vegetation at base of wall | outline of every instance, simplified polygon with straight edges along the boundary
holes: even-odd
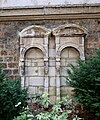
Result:
[[[49,98],[47,93],[44,93],[44,94],[37,97],[36,95],[29,105],[29,107],[24,109],[24,111],[20,114],[21,115],[16,117],[12,120],[82,120],[82,118],[79,118],[76,113],[73,113],[74,109],[73,103],[72,99],[68,96],[67,97],[63,97],[62,100],[61,100],[56,103],[52,105],[50,101],[52,101]]]
[[[26,89],[22,89],[21,87],[21,83],[20,80],[8,80],[5,75],[2,69],[1,68],[0,66],[0,120],[11,120],[15,117],[14,116],[20,115],[19,114],[23,108],[24,107],[27,105],[27,91]],[[20,106],[16,106],[19,101],[21,104]]]
[[[78,102],[78,103],[82,104],[84,108],[88,109],[90,111],[94,112],[97,117],[97,120],[100,120],[100,50],[98,51],[97,51],[96,55],[91,57],[90,59],[86,61],[81,61],[83,60],[78,61],[78,65],[80,66],[76,67],[72,65],[71,66],[70,64],[71,68],[72,69],[67,71],[69,75],[68,79],[67,77],[67,82],[69,82],[70,86],[74,87],[74,94],[75,92],[74,96],[75,98]]]

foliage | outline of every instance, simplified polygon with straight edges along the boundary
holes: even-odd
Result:
[[[39,95],[37,98],[37,95],[35,99],[33,96],[34,100],[32,101],[34,101],[33,105],[35,102],[35,106],[37,105],[42,106],[40,107],[42,108],[38,108],[38,106],[37,107],[37,109],[34,109],[33,113],[31,110],[31,109],[26,110],[28,111],[24,110],[24,112],[22,112],[20,116],[14,118],[13,120],[68,120],[69,114],[72,112],[73,108],[73,104],[72,99],[67,96],[68,97],[63,97],[62,100],[61,100],[53,105],[52,106],[50,100],[47,93],[44,93],[44,94],[39,97]],[[74,116],[72,120],[80,120],[82,119],[76,116],[78,115],[72,115]],[[53,108],[49,111],[48,109],[50,106],[51,105],[52,107]],[[30,116],[31,114],[31,117],[29,118],[26,116]],[[30,109],[30,104],[29,107]],[[64,104],[64,109],[63,107]]]
[[[27,97],[27,91],[26,89],[22,89],[21,86],[20,80],[14,80],[16,81],[8,80],[6,77],[1,68],[0,69],[0,120],[12,120],[13,117],[18,115],[21,111],[24,105],[25,107],[27,103],[26,101]],[[16,107],[15,105],[19,102],[21,102],[21,105]]]
[[[33,119],[34,117],[30,111],[28,107],[27,107],[23,109],[25,110],[19,114],[21,115],[13,118],[15,119],[12,120],[35,120]]]
[[[85,62],[81,60],[79,61],[78,62],[79,66],[77,67],[76,67],[72,65],[69,66],[71,66],[71,70],[68,70],[69,77],[67,78],[67,82],[69,82],[70,86],[74,87],[74,91],[75,93],[74,95],[77,101],[83,105],[83,106],[89,110],[91,110],[96,113],[97,119],[99,120],[100,118],[100,51],[98,51],[96,55],[91,57],[90,59]]]
[[[51,103],[51,101],[48,96],[48,93],[46,91],[44,94],[40,95],[39,99],[35,99],[37,103],[41,104],[42,105],[46,108],[48,108],[48,107]]]

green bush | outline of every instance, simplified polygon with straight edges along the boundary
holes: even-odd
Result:
[[[21,87],[21,83],[20,80],[9,80],[6,78],[4,73],[3,72],[1,68],[0,69],[0,120],[11,120],[21,112],[22,108],[26,106],[27,104],[27,91],[26,89],[22,89]],[[14,106],[19,102],[21,102],[21,105],[19,106]]]
[[[84,107],[90,111],[93,111],[97,117],[98,120],[100,119],[100,51],[98,51],[96,55],[92,57],[88,60],[84,61],[86,62],[82,61],[83,60],[78,61],[79,66],[77,67],[76,67],[72,65],[71,66],[70,64],[71,68],[72,69],[67,71],[69,75],[68,79],[67,77],[67,82],[69,82],[70,86],[74,87],[74,91],[75,93],[74,95],[77,101],[83,105],[83,107]]]
[[[34,96],[34,98],[31,102],[33,101],[33,107],[32,105],[27,107],[28,108],[25,108],[23,112],[19,114],[21,115],[13,118],[15,119],[12,120],[69,120],[69,116],[70,114],[71,116],[70,115],[71,118],[70,119],[73,120],[82,120],[82,118],[79,118],[75,112],[74,105],[73,107],[73,102],[72,98],[71,98],[68,96],[62,98],[62,100],[61,100],[56,103],[52,105],[50,101],[51,101],[50,98],[49,98],[47,93],[42,94],[39,98],[39,96],[37,97],[36,95],[36,99]],[[74,114],[73,112],[74,110]]]

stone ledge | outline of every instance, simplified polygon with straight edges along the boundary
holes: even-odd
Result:
[[[33,15],[33,16],[36,15],[53,15],[57,14],[55,15],[66,14],[64,15],[69,14],[80,14],[95,13],[100,13],[100,5],[96,6],[63,6],[47,7],[43,7],[37,8],[39,7],[35,8],[26,8],[28,7],[24,8],[7,8],[9,9],[5,8],[6,9],[2,8],[0,10],[0,16],[19,16],[23,15],[21,16],[30,15],[28,16]]]
[[[48,20],[52,19],[53,20],[70,19],[83,19],[81,18],[87,19],[91,19],[98,18],[96,19],[100,18],[100,5],[96,5],[98,6],[54,6],[34,8],[29,8],[31,7],[27,8],[28,7],[24,8],[1,8],[0,11],[0,21],[5,21],[22,20]]]
[[[41,15],[37,16],[38,15],[33,16],[29,15],[31,16],[26,15],[28,16],[22,16],[24,15],[18,16],[3,16],[1,17],[0,15],[0,22],[9,21],[22,21],[31,20],[29,21],[34,20],[63,20],[67,19],[65,20],[69,19],[67,20],[72,19],[100,19],[100,13],[96,14],[76,14],[62,15],[64,14],[60,15],[50,15],[42,16],[44,15],[39,16]]]

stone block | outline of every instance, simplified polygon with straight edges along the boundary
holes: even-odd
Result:
[[[67,67],[62,67],[60,68],[61,76],[67,76]]]
[[[18,68],[18,63],[8,63],[8,67],[11,68]]]
[[[18,69],[13,69],[13,73],[14,75],[19,74],[19,73]]]
[[[55,49],[55,42],[54,38],[53,38],[49,40],[49,49]]]
[[[56,101],[56,96],[50,96],[50,99],[52,102],[53,105]]]
[[[27,77],[27,80],[30,82],[28,82],[30,86],[44,86],[44,77]]]
[[[60,87],[56,87],[56,102],[58,102],[59,101],[61,96],[60,95]]]
[[[15,76],[14,75],[10,75],[8,78],[11,80],[15,80]]]
[[[18,62],[19,61],[19,57],[18,56],[14,56],[14,61]]]
[[[49,87],[49,95],[51,96],[55,96],[56,94],[56,88],[54,87]]]
[[[1,63],[2,68],[7,68],[7,63]]]
[[[55,76],[55,67],[49,67],[49,76],[53,76],[51,77]]]
[[[60,91],[61,95],[62,96],[69,95],[73,94],[72,90],[74,89],[71,87],[64,87],[64,86],[60,88],[61,93]]]
[[[89,42],[87,46],[87,48],[94,48],[94,43],[90,42]]]
[[[33,95],[34,94],[43,94],[44,88],[42,87],[35,87],[29,86],[28,89],[29,94]]]
[[[44,76],[44,67],[38,67],[38,75],[40,76]]]
[[[48,78],[50,79],[50,86],[56,86],[56,79],[57,78],[53,77]]]
[[[0,57],[0,62],[3,62],[3,57]]]
[[[0,48],[1,50],[4,49],[4,44],[0,44]]]
[[[49,57],[55,57],[55,49],[49,49]]]
[[[50,66],[54,67],[56,63],[55,64],[55,59],[54,58],[50,58],[49,61],[49,66]]]
[[[35,38],[35,43],[43,45],[43,41],[44,43],[43,39],[44,38]]]
[[[25,67],[25,74],[31,76],[44,76],[44,67],[37,67],[39,66],[35,67],[30,67],[32,66],[28,67]]]
[[[74,43],[79,44],[80,38],[81,37],[60,37],[60,44],[63,44],[68,42],[69,43]]]
[[[4,38],[4,32],[2,31],[0,31],[0,38]]]
[[[6,56],[7,55],[7,51],[5,50],[1,50],[1,56],[4,56],[2,55]]]
[[[9,57],[11,56],[7,57],[4,57],[4,62],[12,62],[13,61],[13,57]]]
[[[15,80],[21,80],[21,77],[19,75],[15,75]]]
[[[61,77],[61,86],[67,86],[67,81],[66,83],[67,79],[66,80],[67,75],[66,77]]]
[[[12,74],[12,70],[9,69],[5,69],[3,70],[6,75],[11,75]]]

